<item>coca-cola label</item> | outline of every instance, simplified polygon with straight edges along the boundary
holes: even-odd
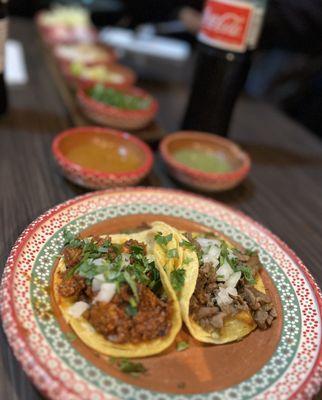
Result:
[[[239,52],[246,52],[248,41],[248,36],[250,29],[253,12],[253,6],[245,2],[229,0],[207,0],[203,14],[201,27],[198,38],[201,41],[214,47],[218,47],[227,50]]]
[[[6,18],[4,19],[0,19],[0,73],[2,73],[4,69],[4,57],[5,47],[5,43],[7,36],[8,22]]]

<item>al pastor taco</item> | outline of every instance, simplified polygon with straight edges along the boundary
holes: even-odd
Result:
[[[87,345],[99,353],[116,357],[143,357],[159,353],[171,345],[181,327],[181,318],[179,304],[166,272],[158,263],[155,256],[155,231],[149,229],[142,232],[131,234],[123,234],[81,239],[66,233],[66,243],[58,265],[54,273],[53,282],[54,297],[64,317],[79,338]]]

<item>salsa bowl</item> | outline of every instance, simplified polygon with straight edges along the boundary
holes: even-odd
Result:
[[[160,153],[172,176],[179,181],[188,186],[195,189],[207,192],[212,192],[228,190],[233,188],[243,181],[249,172],[251,163],[249,156],[243,151],[233,142],[220,136],[208,133],[193,131],[181,131],[169,135],[164,138],[160,144]]]
[[[68,44],[60,44],[54,47],[54,54],[59,63],[68,65],[73,62],[81,62],[87,65],[96,65],[102,63],[106,63],[110,64],[115,63],[117,57],[115,51],[111,48],[107,46],[97,43],[72,43]]]
[[[153,155],[151,149],[141,140],[127,133],[106,128],[105,127],[79,127],[69,129],[57,135],[52,144],[52,152],[56,161],[65,177],[77,185],[90,189],[101,189],[115,187],[131,186],[137,184],[148,174],[152,167],[153,163]]]
[[[80,106],[85,115],[94,122],[114,128],[128,130],[136,130],[146,127],[154,118],[158,110],[158,103],[153,97],[143,90],[136,87],[132,87],[125,89],[110,89],[110,92],[115,92],[118,97],[123,96],[127,96],[126,98],[138,99],[144,107],[129,108],[123,105],[123,108],[114,101],[114,104],[109,104],[97,99],[99,96],[95,98],[91,95],[96,88],[100,90],[100,87],[93,85],[86,88],[80,86],[77,93],[77,98]],[[104,85],[101,89],[109,89],[109,85]]]
[[[119,88],[127,88],[132,86],[135,82],[137,78],[135,72],[129,68],[119,64],[101,63],[93,65],[88,65],[78,62],[76,63],[60,64],[62,72],[68,84],[72,87],[80,87],[78,86],[87,87],[98,83],[107,84],[112,87]]]

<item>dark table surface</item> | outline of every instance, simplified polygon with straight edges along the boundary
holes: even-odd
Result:
[[[243,211],[270,229],[287,243],[306,264],[321,287],[322,281],[322,143],[306,130],[267,105],[244,98],[238,104],[233,121],[231,137],[250,153],[254,166],[249,177],[239,188],[228,192],[211,196],[216,199]],[[50,145],[55,134],[70,125],[70,119],[52,80],[44,60],[40,40],[32,23],[28,20],[12,20],[10,36],[23,42],[29,78],[28,84],[10,89],[11,108],[8,114],[0,120],[0,188],[1,270],[16,238],[29,223],[50,207],[84,192],[61,177],[51,156]],[[0,400],[32,400],[41,398],[16,361],[1,329],[0,334]],[[187,96],[187,84],[182,81],[157,82],[150,79],[142,84],[158,98],[161,108],[158,122],[170,133],[178,128]],[[163,165],[157,156],[154,171],[145,183],[170,187],[179,187],[166,173]],[[321,392],[317,398],[322,398]]]

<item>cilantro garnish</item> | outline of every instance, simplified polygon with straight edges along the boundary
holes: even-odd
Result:
[[[173,238],[173,234],[171,233],[165,236],[163,236],[161,232],[158,232],[155,236],[155,240],[159,245],[163,247],[167,245]]]
[[[183,351],[189,348],[189,344],[185,341],[181,341],[177,343],[176,346],[176,350],[179,351]]]
[[[134,278],[130,274],[128,271],[124,271],[123,275],[125,280],[128,284],[130,287],[132,291],[136,301],[139,301],[139,298],[136,284]]]
[[[170,248],[167,252],[167,257],[170,258],[177,258],[179,257],[178,250],[175,248],[171,249]]]
[[[72,341],[76,340],[77,337],[75,333],[73,332],[68,332],[65,334],[69,342],[74,342]]]
[[[236,269],[237,271],[241,271],[244,277],[250,285],[254,285],[256,282],[253,276],[253,274],[251,268],[247,266],[243,265],[238,265]]]
[[[185,257],[183,261],[183,264],[185,265],[189,264],[192,260],[193,262],[193,258]]]
[[[196,249],[194,245],[190,242],[186,240],[182,240],[179,244],[180,246],[190,250],[195,251]]]
[[[82,245],[82,241],[69,231],[68,231],[65,229],[63,230],[64,246],[76,247],[80,247]]]
[[[170,281],[172,286],[175,291],[180,291],[182,288],[184,284],[185,280],[185,272],[186,272],[183,268],[179,268],[174,270],[170,273]]]
[[[135,377],[137,377],[141,374],[146,372],[147,370],[142,363],[138,362],[129,361],[128,359],[122,359],[120,360],[116,360],[116,363],[120,371],[124,373],[129,374]],[[112,362],[115,363],[115,361]]]

